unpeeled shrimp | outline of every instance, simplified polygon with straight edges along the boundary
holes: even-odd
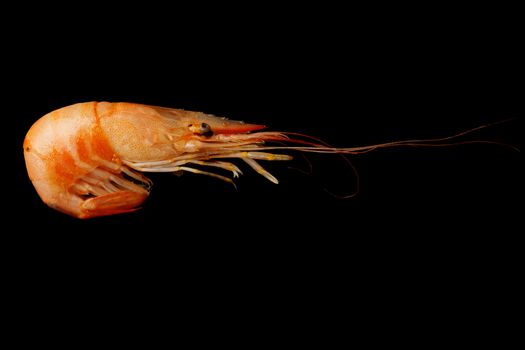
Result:
[[[24,141],[24,154],[29,177],[42,200],[50,207],[78,218],[88,218],[136,211],[150,193],[151,181],[142,173],[153,172],[189,172],[211,176],[233,184],[233,179],[243,174],[241,169],[227,160],[235,158],[241,159],[251,168],[276,185],[279,181],[257,161],[290,161],[293,156],[272,152],[293,150],[303,152],[348,154],[366,153],[376,149],[395,146],[437,146],[450,145],[451,139],[487,126],[482,126],[453,136],[430,140],[408,140],[354,148],[333,148],[312,137],[295,133],[261,131],[265,126],[229,120],[204,113],[129,103],[88,102],[68,106],[54,111],[40,118],[30,129]],[[231,177],[216,173],[211,169],[221,169],[231,173]],[[268,145],[272,142],[293,143],[298,146]],[[207,166],[210,170],[201,170],[198,166]]]

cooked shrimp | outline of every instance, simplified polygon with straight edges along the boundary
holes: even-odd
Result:
[[[129,103],[88,102],[68,106],[54,111],[42,117],[29,130],[24,141],[24,154],[29,177],[42,200],[50,207],[78,218],[89,218],[136,211],[149,195],[152,182],[142,174],[148,172],[188,172],[211,176],[233,184],[232,178],[214,172],[197,168],[199,166],[222,169],[230,173],[234,179],[242,174],[241,169],[225,159],[240,158],[250,167],[276,185],[279,181],[259,164],[258,160],[275,161],[291,160],[293,156],[267,152],[278,150],[294,150],[304,152],[352,154],[367,152],[378,148],[402,145],[425,145],[438,146],[451,139],[486,126],[479,127],[450,137],[431,140],[411,140],[354,148],[338,148],[330,147],[311,137],[294,133],[259,131],[266,126],[229,120],[204,113]],[[295,143],[301,146],[271,146],[266,144],[273,141],[283,143]]]

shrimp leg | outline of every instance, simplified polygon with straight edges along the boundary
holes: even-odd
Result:
[[[193,164],[197,164],[199,165],[215,167],[224,169],[232,172],[234,178],[236,178],[243,174],[241,170],[236,166],[233,164],[229,162],[215,161],[205,161],[191,160],[193,161],[189,161],[186,163]]]
[[[209,172],[204,171],[197,169],[189,167],[181,166],[177,167],[173,167],[173,170],[169,170],[170,172],[185,171],[191,172],[196,174],[200,174],[210,176],[222,180],[231,184],[236,188],[236,186],[234,182],[229,178],[224,176]]]
[[[159,163],[153,166],[144,163],[138,166],[130,162],[127,162],[128,165],[136,170],[146,172],[173,172],[178,171],[184,169],[179,169],[180,166],[187,164],[194,164],[215,167],[227,170],[232,172],[234,179],[242,175],[242,171],[238,167],[233,164],[228,162],[216,161],[185,160],[180,161],[168,163]]]
[[[260,165],[260,164],[255,161],[255,159],[272,161],[275,160],[290,160],[294,157],[287,155],[275,154],[263,152],[237,152],[228,154],[220,155],[214,158],[231,157],[240,158],[244,160],[250,167],[270,181],[275,184],[279,183],[277,179]]]

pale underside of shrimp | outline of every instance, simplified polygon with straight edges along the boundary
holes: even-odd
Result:
[[[339,148],[331,147],[314,138],[296,133],[261,131],[265,126],[229,120],[204,113],[129,103],[88,102],[73,105],[56,110],[42,117],[31,127],[24,141],[24,154],[29,177],[43,201],[51,207],[78,218],[88,218],[130,212],[138,209],[150,193],[151,181],[142,173],[153,172],[188,172],[210,176],[233,184],[233,179],[243,173],[230,159],[241,159],[251,168],[276,185],[279,181],[257,161],[291,161],[292,156],[285,154],[276,154],[268,151],[292,151],[319,153],[352,154],[366,153],[376,149],[397,146],[442,146],[452,144],[451,140],[487,126],[478,127],[452,136],[429,140],[407,140],[353,148]],[[231,173],[231,178],[212,170],[219,169]],[[298,146],[287,146],[290,142]]]

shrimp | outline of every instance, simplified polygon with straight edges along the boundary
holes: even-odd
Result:
[[[233,179],[243,173],[237,166],[226,160],[235,158],[242,159],[248,166],[273,183],[278,184],[278,180],[260,165],[258,161],[287,161],[293,159],[291,155],[271,153],[267,151],[292,150],[303,152],[353,154],[368,152],[379,148],[405,145],[410,146],[426,145],[441,146],[447,141],[486,126],[475,128],[462,133],[440,139],[400,141],[362,147],[346,148],[331,147],[312,137],[296,133],[261,131],[266,126],[245,123],[198,112],[129,103],[87,102],[64,107],[47,114],[34,123],[26,135],[23,145],[25,161],[29,177],[41,199],[50,207],[69,215],[82,219],[132,212],[138,209],[149,195],[152,183],[143,173],[154,172],[188,172],[210,176],[234,184]],[[232,178],[207,170],[200,170],[198,166],[221,169],[230,173]],[[267,145],[268,141],[283,144],[293,143],[299,146]]]

